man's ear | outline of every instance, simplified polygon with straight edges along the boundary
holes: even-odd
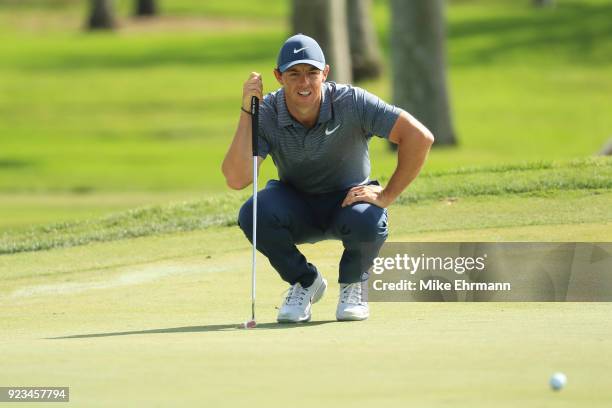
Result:
[[[273,73],[276,79],[280,85],[284,85],[282,79],[282,74],[276,67],[273,71]]]
[[[322,70],[323,76],[323,80],[324,82],[329,74],[330,68],[330,67],[327,63],[326,65],[323,71]]]

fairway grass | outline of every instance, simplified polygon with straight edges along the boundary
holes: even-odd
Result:
[[[0,256],[0,320],[0,352],[3,357],[0,383],[8,385],[50,385],[71,387],[71,403],[77,406],[195,406],[204,401],[211,406],[277,407],[290,399],[295,407],[340,405],[344,406],[515,407],[519,405],[545,407],[606,406],[612,397],[608,374],[612,368],[612,327],[607,323],[612,307],[604,303],[494,303],[472,304],[421,303],[372,303],[372,317],[366,322],[338,323],[333,320],[337,298],[337,264],[342,248],[335,240],[301,247],[306,255],[331,280],[328,294],[314,308],[313,322],[308,325],[277,325],[274,321],[285,285],[263,258],[259,257],[257,306],[259,327],[249,331],[234,329],[250,315],[250,247],[237,227],[214,227],[206,230],[122,240],[44,251]],[[490,228],[412,230],[410,216],[424,210],[434,219],[442,212],[460,219],[462,204],[473,212],[502,204],[472,197],[450,205],[442,202],[395,207],[391,215],[392,241],[444,240],[559,240],[605,239],[612,225],[608,217],[581,223],[579,213],[584,194],[569,192],[559,202],[567,201],[564,218],[578,222],[549,224],[505,227],[502,222]],[[532,221],[547,211],[545,197],[512,198],[500,211],[521,210],[519,203],[531,208],[524,217]],[[555,370],[568,374],[568,387],[559,393],[550,392],[546,381]]]

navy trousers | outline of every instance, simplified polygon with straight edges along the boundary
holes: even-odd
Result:
[[[264,189],[258,192],[257,227],[257,250],[266,256],[271,264],[284,280],[292,285],[298,282],[304,287],[310,286],[316,276],[316,267],[307,261],[303,254],[297,249],[296,244],[313,243],[328,239],[337,239],[343,242],[344,250],[339,266],[339,283],[353,283],[368,280],[368,270],[388,235],[387,210],[365,202],[358,202],[344,208],[340,206],[349,190],[319,194],[307,194],[299,191],[290,185],[277,180],[270,180]],[[247,237],[252,243],[252,220],[253,202],[252,197],[240,208],[238,224]],[[369,184],[379,184],[375,180]]]

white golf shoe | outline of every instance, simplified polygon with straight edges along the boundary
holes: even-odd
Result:
[[[340,284],[340,293],[336,313],[336,317],[338,321],[349,321],[364,320],[369,317],[369,307],[367,302],[363,301],[363,290],[362,286],[366,283],[359,282],[348,284]]]
[[[278,313],[277,320],[280,323],[291,323],[308,322],[311,318],[311,310],[312,304],[320,300],[324,294],[327,288],[327,280],[322,277],[320,273],[317,273],[317,276],[312,285],[304,289],[299,282],[290,287],[287,295]]]

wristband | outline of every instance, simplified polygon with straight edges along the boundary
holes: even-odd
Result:
[[[250,115],[251,115],[251,112],[245,109],[241,106],[241,110],[246,113]]]

